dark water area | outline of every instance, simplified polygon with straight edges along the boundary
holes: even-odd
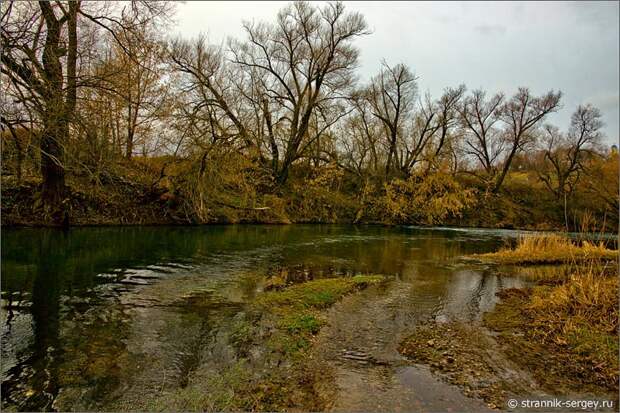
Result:
[[[209,356],[222,362],[235,357],[218,331],[243,311],[244,305],[261,292],[266,276],[284,271],[294,278],[345,277],[360,274],[384,274],[397,281],[412,284],[411,313],[418,318],[457,318],[473,322],[496,304],[498,290],[525,284],[518,273],[460,260],[464,255],[493,251],[516,238],[517,231],[432,229],[393,227],[319,225],[247,226],[75,228],[65,232],[52,229],[3,229],[1,258],[2,384],[2,408],[10,410],[84,410],[136,408],[135,401],[168,387],[183,387],[198,364],[209,365]]]

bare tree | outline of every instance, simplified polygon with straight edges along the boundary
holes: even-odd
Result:
[[[383,124],[385,130],[388,147],[385,171],[386,177],[390,174],[396,155],[399,139],[403,132],[403,125],[412,110],[417,90],[416,78],[405,64],[399,64],[391,67],[384,61],[383,66],[379,74],[372,79],[366,91],[366,97],[372,108],[372,112]],[[425,139],[423,135],[420,139]]]
[[[398,146],[402,148],[396,158],[400,169],[405,176],[411,175],[416,164],[423,160],[425,152],[428,148],[441,126],[437,121],[437,115],[435,106],[431,99],[430,95],[427,95],[425,101],[421,102],[418,109],[412,114],[410,126],[406,130],[404,139],[402,139]]]
[[[568,133],[564,134],[554,127],[546,125],[543,145],[545,168],[539,171],[539,177],[553,194],[559,199],[570,194],[573,190],[585,166],[584,162],[600,143],[602,135],[600,130],[603,126],[600,110],[588,104],[579,106],[571,117],[571,123]]]
[[[178,39],[171,42],[168,53],[175,70],[183,75],[180,84],[184,105],[179,106],[179,115],[186,121],[190,136],[194,136],[193,143],[201,149],[202,162],[206,161],[207,154],[213,145],[223,143],[242,150],[255,146],[252,137],[253,128],[249,121],[247,112],[251,110],[244,102],[245,83],[240,90],[235,83],[243,80],[232,80],[245,74],[238,71],[227,62],[223,51],[218,47],[208,45],[202,36],[192,42]]]
[[[556,111],[560,105],[561,92],[555,92],[551,91],[546,94],[539,97],[532,96],[528,88],[519,88],[518,92],[507,102],[499,109],[499,117],[506,125],[506,129],[504,134],[508,147],[508,152],[506,157],[503,162],[503,166],[495,182],[493,189],[496,193],[499,190],[510,168],[511,163],[515,155],[534,143],[536,136],[534,129],[548,114]]]
[[[366,175],[375,176],[384,173],[380,171],[380,165],[384,160],[384,151],[382,147],[385,143],[382,139],[382,133],[384,129],[382,122],[372,115],[372,108],[365,97],[363,93],[356,93],[352,98],[350,102],[353,108],[353,113],[343,121],[338,129],[341,144],[343,150],[339,154],[342,161],[341,166],[353,173],[359,177],[363,177]]]
[[[496,94],[487,100],[485,91],[477,90],[465,99],[459,109],[461,122],[464,129],[464,151],[466,155],[472,156],[483,169],[485,173],[485,180],[491,180],[495,175],[498,167],[497,165],[503,152],[505,143],[502,136],[501,131],[496,125],[499,120],[499,110],[504,100],[504,94]]]
[[[308,140],[316,139],[321,133],[309,134],[311,116],[322,109],[324,114],[330,102],[344,97],[344,93],[352,86],[354,78],[353,71],[357,64],[359,51],[351,44],[355,38],[368,33],[366,22],[360,13],[346,13],[343,3],[330,3],[320,8],[305,2],[296,2],[279,11],[276,25],[245,23],[244,28],[248,37],[247,42],[233,42],[231,46],[234,62],[247,70],[261,73],[260,80],[269,107],[276,106],[283,112],[281,117],[282,147],[284,153],[280,156],[278,145],[273,145],[271,150],[278,151],[271,156],[281,159],[279,169],[273,172],[280,185],[287,180],[290,167],[301,155],[303,148],[308,146]],[[319,132],[333,123],[333,118],[328,118],[327,124],[317,128]]]
[[[434,163],[438,163],[442,156],[442,152],[446,145],[452,146],[454,137],[450,135],[459,127],[459,106],[466,90],[465,85],[461,85],[455,88],[447,88],[441,97],[436,101],[436,109],[438,116],[437,122],[439,126],[438,139],[434,143],[432,157],[429,162],[429,169]]]

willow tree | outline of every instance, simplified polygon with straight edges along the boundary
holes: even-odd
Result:
[[[372,108],[373,115],[381,121],[384,127],[388,149],[385,173],[387,177],[393,165],[403,126],[412,110],[417,90],[416,78],[405,64],[398,64],[393,67],[384,62],[381,72],[372,79],[365,93],[366,97]]]
[[[244,22],[247,40],[242,42],[236,41],[231,43],[232,61],[249,72],[258,73],[260,85],[264,96],[265,113],[277,113],[277,119],[270,118],[271,124],[278,122],[278,132],[270,146],[272,158],[280,160],[273,172],[277,182],[283,184],[287,180],[291,166],[322,133],[345,114],[339,109],[334,117],[333,102],[346,96],[355,79],[354,72],[358,62],[359,50],[352,44],[356,38],[369,33],[363,16],[358,13],[347,13],[343,4],[338,2],[319,7],[307,2],[297,2],[283,8],[278,14],[276,24]],[[312,117],[319,122],[312,128]]]
[[[538,171],[539,177],[547,187],[555,196],[559,200],[572,193],[582,173],[586,167],[586,162],[595,152],[601,141],[603,123],[601,119],[602,115],[599,109],[590,105],[580,105],[572,115],[569,129],[567,133],[563,133],[557,128],[549,125],[545,127],[543,142],[543,167]]]

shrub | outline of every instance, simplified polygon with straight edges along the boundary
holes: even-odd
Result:
[[[412,176],[406,180],[396,179],[385,185],[385,195],[381,206],[386,220],[391,223],[400,223],[434,225],[443,222],[449,217],[460,216],[464,208],[474,202],[474,191],[470,189],[465,189],[449,174],[438,172],[433,174]]]

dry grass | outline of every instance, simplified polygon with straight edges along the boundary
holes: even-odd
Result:
[[[543,234],[539,234],[520,236],[515,248],[504,248],[497,252],[477,255],[474,257],[487,261],[491,261],[503,264],[542,264],[565,263],[579,263],[595,261],[601,261],[618,260],[618,250],[609,249],[601,242],[597,244],[586,241],[579,242],[568,237],[556,234]]]
[[[605,334],[617,334],[618,326],[618,278],[614,276],[610,277],[602,274],[598,274],[593,271],[575,274],[566,282],[552,288],[539,289],[532,297],[528,309],[543,323],[548,327],[547,333],[551,335],[566,335],[581,325],[587,325],[591,328]]]
[[[533,330],[540,340],[564,347],[576,355],[576,362],[581,362],[602,381],[615,388],[618,384],[618,295],[619,281],[617,276],[606,276],[593,270],[573,275],[567,282],[552,288],[536,288],[526,309],[533,322]]]
[[[536,378],[552,387],[567,385],[575,387],[587,386],[593,389],[618,389],[618,326],[619,308],[618,298],[619,282],[617,274],[618,251],[609,249],[602,243],[596,244],[584,240],[580,241],[556,234],[536,234],[520,237],[515,248],[506,248],[494,253],[479,255],[480,259],[506,264],[562,264],[543,266],[544,271],[534,273],[539,285],[527,289],[502,291],[502,300],[491,313],[485,315],[486,325],[505,335],[507,344],[515,341],[515,330],[524,338],[509,352],[535,373]],[[518,346],[528,346],[529,350],[525,351]]]
[[[595,261],[589,266],[576,267],[573,274],[557,285],[539,285],[527,290],[510,290],[503,293],[502,301],[495,310],[485,316],[485,321],[493,330],[510,332],[515,329],[521,332],[531,347],[538,347],[548,355],[553,354],[557,359],[547,361],[548,365],[541,369],[540,379],[544,381],[553,381],[554,377],[561,383],[563,377],[580,385],[599,386],[617,390],[618,382],[618,348],[619,306],[618,300],[619,282],[616,265],[606,266],[599,262]],[[532,354],[522,356],[532,359],[531,367],[535,369],[538,362]],[[508,336],[512,341],[515,337],[511,332]]]
[[[542,301],[533,300],[531,308],[549,311],[553,311],[558,308],[574,316],[580,316],[586,319],[591,319],[591,314],[595,313],[599,313],[603,310],[611,310],[618,305],[618,281],[617,277],[607,277],[589,272],[584,274],[576,274],[567,282],[554,288],[546,300]],[[610,331],[615,331],[618,321],[616,316],[614,322]]]

